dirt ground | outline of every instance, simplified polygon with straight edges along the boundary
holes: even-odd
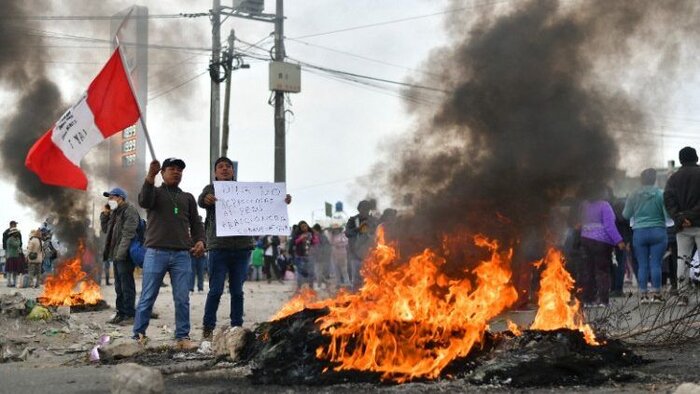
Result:
[[[112,308],[97,312],[74,313],[46,322],[0,316],[0,340],[7,344],[16,352],[29,349],[26,361],[0,364],[0,392],[25,393],[45,392],[49,386],[54,393],[91,393],[108,392],[114,366],[87,362],[87,354],[102,335],[108,335],[113,339],[131,336],[131,327],[116,326],[106,323],[114,313],[115,288],[103,285],[103,295]],[[254,386],[247,379],[248,368],[232,365],[219,369],[185,373],[166,374],[166,392],[190,393],[267,392],[322,392],[345,393],[368,392],[462,392],[467,391],[490,392],[635,392],[646,391],[673,392],[681,382],[700,382],[700,376],[695,368],[700,360],[700,343],[687,343],[675,348],[632,348],[635,352],[651,362],[630,368],[631,380],[626,382],[612,382],[596,387],[553,387],[534,389],[516,389],[500,386],[472,386],[459,379],[399,385],[344,384],[327,387],[308,387]],[[266,321],[293,295],[295,283],[290,280],[282,284],[261,282],[245,283],[245,326],[251,328],[257,324]],[[160,317],[152,321],[147,333],[152,340],[167,344],[172,342],[174,315],[171,287],[162,287],[154,309]],[[196,342],[201,339],[202,318],[206,291],[190,293],[192,337]],[[524,325],[534,317],[534,311],[513,313],[493,323],[492,330],[502,329],[506,318]],[[218,313],[219,325],[228,325],[229,295],[224,293]],[[0,294],[19,292],[29,299],[39,296],[40,289],[12,289],[4,287],[4,282]]]

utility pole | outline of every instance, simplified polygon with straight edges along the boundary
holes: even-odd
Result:
[[[221,156],[227,156],[229,135],[229,114],[232,77],[234,49],[235,32],[232,28],[228,40],[228,45],[227,56],[225,60],[227,64],[226,70],[227,74],[224,103],[223,124],[222,139],[221,152]]]
[[[286,182],[286,141],[284,95],[284,91],[276,90],[274,103],[275,105],[274,124],[275,128],[274,151],[274,182]],[[283,62],[285,57],[284,38],[284,29],[283,25],[284,19],[283,4],[283,0],[276,0],[275,37],[275,46],[274,61]]]
[[[210,116],[210,180],[213,181],[213,167],[214,163],[220,154],[220,92],[219,85],[220,81],[215,77],[211,67],[215,67],[217,78],[220,66],[220,56],[221,46],[220,42],[221,14],[221,9],[220,0],[213,0],[213,4],[211,12],[212,30],[212,58],[210,68],[210,72],[212,79],[211,83]]]

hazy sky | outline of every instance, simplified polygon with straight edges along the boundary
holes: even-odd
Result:
[[[344,201],[347,213],[354,214],[356,204],[365,194],[356,184],[387,151],[392,136],[410,131],[412,119],[400,97],[394,93],[348,83],[302,71],[302,93],[292,95],[287,133],[287,183],[294,200],[289,209],[291,222],[322,216],[324,202]],[[450,41],[443,28],[443,15],[433,15],[400,22],[301,39],[303,43],[292,38],[357,26],[439,13],[454,5],[442,0],[287,0],[285,6],[286,47],[288,56],[305,62],[355,73],[402,81],[418,72],[430,72],[430,63],[441,61],[431,57],[431,50]],[[210,54],[205,51],[151,49],[149,63],[149,97],[173,90],[148,102],[148,124],[156,152],[160,159],[176,155],[188,162],[181,188],[197,196],[209,178],[209,78],[206,73],[179,87],[175,87],[205,71]],[[250,69],[236,71],[233,76],[231,113],[230,158],[239,161],[239,181],[273,181],[273,109],[268,103],[268,68],[265,62],[252,60]],[[103,45],[89,45],[66,38],[64,34],[109,39],[109,21],[49,21],[31,23],[47,32],[63,33],[60,38],[47,38],[39,58],[46,62],[52,77],[60,85],[65,103],[73,103],[85,89],[109,56],[109,49]],[[666,159],[673,159],[678,149],[688,144],[697,146],[699,141],[671,136],[677,133],[699,135],[700,116],[696,116],[698,80],[688,80],[674,98],[670,113],[655,114],[664,120],[658,139],[658,160],[650,165],[662,165]],[[211,26],[207,17],[187,19],[153,19],[149,29],[150,43],[203,48],[211,47]],[[37,15],[111,15],[133,4],[129,1],[95,1],[89,0],[29,1]],[[39,222],[31,210],[16,203],[12,185],[0,179],[0,223],[17,218],[24,233]],[[273,29],[272,24],[229,18],[222,27],[222,41],[233,27],[239,39],[253,43],[265,38]],[[135,3],[148,6],[151,14],[163,14],[205,12],[212,7],[210,1],[175,1],[155,0]],[[478,12],[486,0],[464,0],[463,5],[472,7],[458,12]],[[0,106],[13,106],[13,95],[0,87]],[[274,0],[266,0],[266,12],[274,12]],[[271,48],[272,38],[260,42],[260,47]],[[98,206],[105,200],[95,192],[95,201]]]

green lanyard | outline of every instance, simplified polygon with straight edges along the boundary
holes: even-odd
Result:
[[[176,198],[178,193],[176,190],[174,198],[167,186],[165,186],[165,189],[173,205],[174,206],[173,211],[175,215],[178,215],[179,211],[179,207],[178,209]]]

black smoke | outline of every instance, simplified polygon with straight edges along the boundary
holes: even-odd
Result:
[[[664,90],[658,86],[674,75],[679,68],[683,44],[677,40],[697,41],[698,4],[693,1],[580,1],[535,0],[509,2],[489,8],[456,12],[448,18],[447,26],[452,43],[433,52],[424,67],[432,72],[413,80],[418,85],[431,86],[445,91],[436,107],[409,106],[411,113],[417,118],[415,131],[401,143],[399,152],[387,167],[390,189],[395,202],[410,201],[409,214],[402,237],[408,240],[404,245],[445,246],[444,235],[483,233],[513,247],[525,239],[546,239],[557,206],[583,192],[588,186],[608,183],[626,157],[620,155],[629,141],[650,149],[654,143],[644,132],[650,124],[645,107]],[[623,88],[624,82],[639,81],[640,75],[648,89]],[[426,97],[424,89],[414,89],[408,92],[411,98]],[[628,70],[644,70],[650,64],[659,64],[649,75]],[[645,155],[644,148],[636,154]]]
[[[32,33],[31,26],[21,19],[0,18],[0,86],[14,98],[5,112],[6,116],[2,120],[2,133],[0,139],[0,152],[5,180],[14,183],[17,201],[33,210],[39,219],[54,216],[55,234],[69,248],[76,247],[78,240],[87,235],[86,221],[91,211],[83,192],[70,189],[56,187],[43,184],[34,173],[30,172],[24,165],[27,152],[40,136],[49,129],[67,107],[56,84],[49,79],[45,65],[42,61],[41,52],[42,38]],[[3,14],[20,17],[29,13],[23,2],[12,1],[2,1]]]

